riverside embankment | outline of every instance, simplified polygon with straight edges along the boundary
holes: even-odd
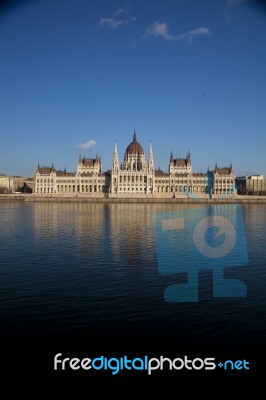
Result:
[[[67,202],[110,203],[150,203],[173,204],[181,203],[198,204],[218,204],[216,203],[229,204],[240,203],[257,204],[266,203],[266,196],[254,196],[240,195],[229,198],[224,198],[220,197],[214,198],[202,198],[198,197],[194,198],[186,197],[163,198],[151,197],[129,197],[125,198],[119,197],[100,197],[84,195],[80,194],[71,196],[72,195],[53,195],[19,194],[0,194],[0,201],[9,201],[32,202]]]

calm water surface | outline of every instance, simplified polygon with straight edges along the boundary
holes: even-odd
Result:
[[[170,284],[187,281],[186,273],[163,277],[158,269],[152,219],[154,212],[193,207],[189,205],[39,203],[1,202],[0,207],[0,302],[1,341],[5,348],[24,355],[27,347],[29,358],[36,360],[36,353],[42,354],[44,364],[47,369],[55,353],[68,351],[77,356],[106,354],[119,357],[129,353],[137,357],[147,354],[155,358],[162,354],[177,357],[186,354],[204,357],[246,358],[258,365],[265,351],[266,329],[266,205],[242,205],[249,263],[241,268],[234,267],[225,269],[225,277],[243,280],[247,287],[247,297],[213,298],[212,291],[213,281],[212,270],[207,267],[199,272],[199,301],[191,303],[169,303],[164,301],[164,290]]]

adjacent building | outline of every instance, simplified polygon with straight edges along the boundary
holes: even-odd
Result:
[[[236,189],[238,194],[243,195],[266,195],[266,180],[263,175],[249,175],[245,176],[237,177],[235,181],[236,181]]]
[[[20,193],[26,192],[30,194],[33,190],[34,183],[33,178],[27,178],[19,176],[8,176],[4,174],[0,174],[0,194],[6,194],[19,192]]]
[[[13,186],[11,177],[7,176],[4,174],[0,174],[0,193],[2,194],[11,193],[13,189]]]
[[[122,162],[120,162],[117,144],[115,142],[112,166],[110,170],[103,172],[102,168],[101,157],[97,155],[93,158],[79,157],[76,173],[56,170],[53,165],[49,167],[43,167],[39,165],[34,173],[34,194],[68,194],[77,195],[81,194],[99,197],[170,197],[197,197],[230,196],[236,194],[235,183],[235,177],[232,165],[228,167],[221,167],[215,166],[214,170],[203,173],[193,173],[190,153],[188,152],[185,158],[175,158],[173,152],[170,153],[168,172],[155,168],[152,144],[150,143],[147,159],[143,148],[137,139],[136,133],[134,130],[133,139],[126,148]]]

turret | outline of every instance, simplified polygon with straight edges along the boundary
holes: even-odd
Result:
[[[153,172],[154,170],[154,163],[153,154],[152,145],[150,141],[149,153],[148,162],[148,168],[149,172]]]
[[[113,160],[112,172],[115,173],[113,172],[118,172],[119,170],[119,163],[118,154],[117,145],[115,141],[114,155]]]

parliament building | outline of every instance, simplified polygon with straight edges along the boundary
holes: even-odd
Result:
[[[212,197],[231,196],[235,194],[235,177],[232,166],[222,167],[215,166],[214,170],[209,170],[205,173],[193,173],[190,152],[183,158],[175,158],[171,151],[169,165],[167,172],[155,168],[152,146],[150,142],[148,157],[146,158],[143,148],[137,140],[136,132],[134,131],[132,142],[126,148],[123,160],[120,164],[118,149],[115,142],[112,168],[104,173],[102,169],[101,159],[98,155],[94,158],[79,157],[76,173],[56,170],[53,165],[49,167],[43,167],[39,165],[34,173],[34,193],[56,195],[106,197],[113,198],[117,197],[126,198],[132,197],[141,198],[177,198],[198,197],[207,198]]]

